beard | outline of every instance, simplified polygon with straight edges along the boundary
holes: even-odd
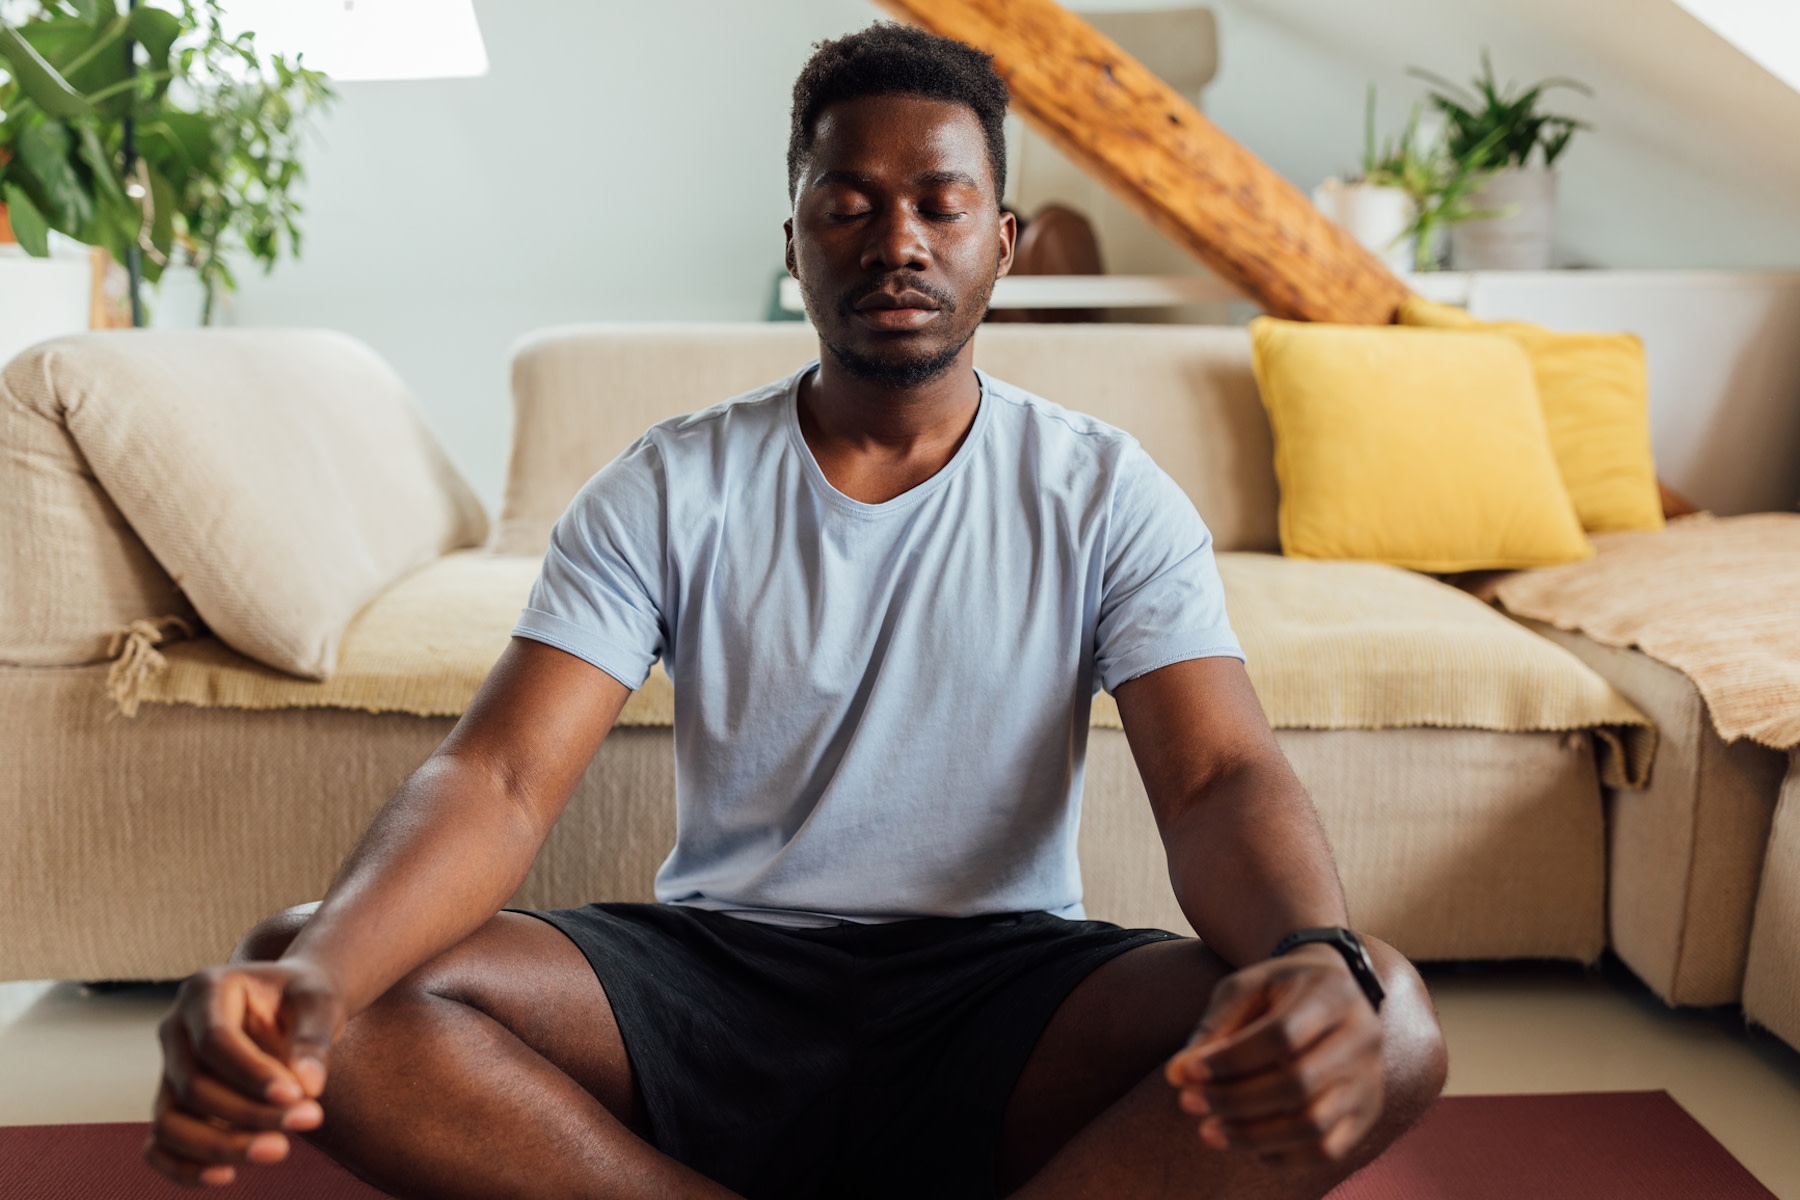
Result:
[[[906,287],[923,292],[939,305],[951,327],[947,340],[935,349],[923,348],[912,354],[899,358],[878,357],[860,352],[838,341],[817,315],[826,311],[834,312],[840,329],[849,325],[855,316],[855,303],[881,288],[881,279],[842,297],[828,310],[803,280],[800,287],[808,313],[813,315],[822,347],[848,373],[860,379],[889,388],[915,388],[942,376],[952,367],[977,330],[992,290],[992,282],[971,307],[975,317],[959,329],[957,319],[959,306],[955,297],[936,288],[909,281]]]
[[[820,335],[821,344],[837,363],[850,374],[865,381],[891,388],[908,388],[920,386],[941,376],[951,368],[975,331],[972,327],[964,336],[934,353],[927,352],[896,360],[875,358],[834,343],[824,335]]]

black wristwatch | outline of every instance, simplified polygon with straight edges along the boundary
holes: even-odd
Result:
[[[1271,958],[1279,958],[1303,945],[1321,943],[1331,946],[1343,957],[1352,975],[1378,1013],[1385,993],[1373,964],[1363,944],[1353,931],[1340,927],[1321,927],[1297,930],[1283,938],[1271,954]]]

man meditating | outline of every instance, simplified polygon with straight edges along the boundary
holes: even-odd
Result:
[[[794,87],[787,256],[822,344],[819,361],[759,390],[654,428],[584,486],[561,520],[516,635],[455,731],[378,815],[319,906],[282,913],[248,935],[233,962],[188,980],[162,1032],[166,1062],[147,1159],[172,1179],[218,1185],[282,1159],[298,1133],[371,1182],[401,1197],[1319,1197],[1416,1121],[1442,1086],[1445,1056],[1425,989],[1397,952],[1349,932],[1341,886],[1314,811],[1268,730],[1229,626],[1207,531],[1186,497],[1130,436],[973,370],[971,338],[1014,249],[1015,222],[1000,210],[1007,92],[985,55],[953,41],[884,24],[820,47]],[[660,656],[675,680],[678,838],[655,883],[658,902],[527,913],[502,911],[632,690]],[[1167,850],[1170,878],[1199,939],[1084,920],[1075,845],[1091,696],[1113,692]]]

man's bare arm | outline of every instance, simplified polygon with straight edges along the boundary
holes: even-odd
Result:
[[[314,962],[335,979],[350,1016],[370,1004],[406,973],[458,943],[486,922],[517,890],[576,785],[630,694],[623,684],[581,660],[535,641],[514,638],[449,737],[382,808],[338,874],[319,909],[283,957]]]
[[[448,739],[379,812],[303,930],[278,962],[235,963],[201,971],[186,981],[160,1030],[165,1062],[145,1158],[178,1183],[229,1183],[237,1163],[278,1161],[289,1152],[285,1134],[318,1128],[331,1046],[348,1021],[414,968],[450,948],[488,921],[516,890],[629,694],[625,686],[585,662],[539,643],[515,638]]]
[[[1178,662],[1121,685],[1115,699],[1165,845],[1177,899],[1196,932],[1225,960],[1239,966],[1265,958],[1283,936],[1299,928],[1348,924],[1341,885],[1313,805],[1277,745],[1242,664],[1231,657]]]
[[[1276,743],[1240,662],[1217,657],[1172,664],[1119,687],[1119,709],[1167,850],[1171,879],[1184,912],[1204,940],[1238,970],[1218,984],[1188,1046],[1169,1059],[1165,1074],[1206,1143],[1275,1162],[1343,1161],[1375,1126],[1384,1107],[1383,1023],[1335,950],[1311,944],[1277,960],[1268,957],[1281,939],[1298,928],[1348,925],[1342,889],[1314,808]]]

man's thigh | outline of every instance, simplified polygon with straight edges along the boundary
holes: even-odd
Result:
[[[1003,1121],[1000,1162],[1003,1190],[1009,1191],[1031,1177],[1067,1142],[1183,1046],[1204,1013],[1216,985],[1231,968],[1195,938],[1157,942],[1125,952],[1093,972],[1069,994],[1047,1026],[1015,1086]]]
[[[474,1013],[484,1016],[589,1093],[634,1133],[644,1136],[646,1124],[632,1069],[611,1006],[588,960],[568,938],[550,924],[525,914],[501,912],[457,946],[412,972],[350,1024],[334,1055],[334,1073],[357,1072],[359,1058],[373,1066],[390,1060],[415,1040],[453,1051],[456,1045],[481,1046],[482,1039],[458,1039],[454,1026]],[[481,1078],[492,1063],[462,1063],[472,1082]]]

